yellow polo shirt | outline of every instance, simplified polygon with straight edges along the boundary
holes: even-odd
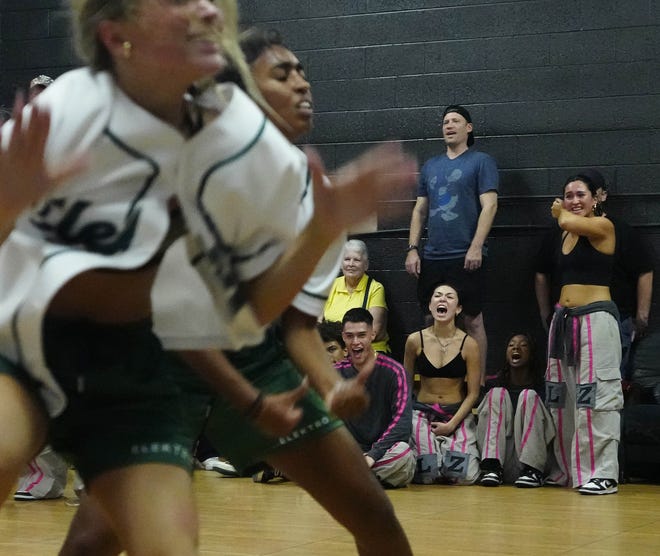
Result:
[[[369,278],[366,273],[361,279],[352,293],[349,292],[346,286],[344,276],[338,277],[334,282],[325,305],[323,315],[325,320],[330,321],[341,322],[345,313],[350,309],[362,307],[363,305],[367,283]],[[369,290],[366,309],[373,307],[382,307],[387,309],[384,286],[379,282],[372,279]],[[386,330],[386,335],[384,340],[372,342],[373,350],[389,353],[390,349],[388,343],[389,337]]]

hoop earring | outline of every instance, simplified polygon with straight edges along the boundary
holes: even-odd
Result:
[[[122,44],[123,53],[123,57],[126,59],[130,59],[132,52],[132,43],[129,41],[124,41]]]

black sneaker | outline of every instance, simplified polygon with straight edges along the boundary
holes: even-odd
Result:
[[[604,478],[592,478],[589,482],[579,487],[578,491],[582,494],[591,495],[613,494],[618,492],[618,485],[616,480]]]
[[[283,475],[282,472],[277,469],[269,467],[266,468],[252,475],[252,480],[256,483],[268,483],[277,480],[277,482],[285,482],[289,479]]]
[[[514,483],[516,487],[523,488],[537,488],[543,486],[543,477],[542,473],[538,470],[530,466],[525,465],[521,473]]]
[[[500,486],[503,482],[503,472],[500,470],[496,470],[494,471],[484,471],[481,476],[479,480],[479,484],[483,486],[493,487]]]

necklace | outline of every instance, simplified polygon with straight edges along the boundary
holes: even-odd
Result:
[[[444,354],[447,352],[448,348],[455,338],[456,337],[456,333],[457,331],[455,330],[453,335],[445,342],[441,341],[434,330],[431,331],[433,335],[437,341],[440,347],[441,352]]]

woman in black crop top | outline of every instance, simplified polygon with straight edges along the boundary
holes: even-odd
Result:
[[[621,353],[617,307],[611,300],[609,286],[611,279],[616,238],[613,223],[599,214],[595,186],[585,174],[568,178],[564,186],[563,199],[555,199],[551,211],[564,233],[558,262],[562,289],[549,331],[548,365],[546,372],[546,404],[552,414],[557,430],[554,449],[558,467],[549,476],[550,483],[573,486],[583,494],[609,494],[617,492],[618,466],[617,454],[620,430],[620,410],[623,404],[619,372]]]
[[[420,378],[420,387],[413,405],[413,437],[418,459],[423,459],[414,482],[433,482],[440,477],[464,484],[472,484],[479,476],[478,451],[476,446],[475,425],[472,409],[478,399],[480,384],[479,350],[476,341],[456,326],[456,317],[461,311],[457,290],[450,285],[440,284],[434,288],[429,303],[429,309],[433,318],[433,325],[409,335],[405,347],[404,366],[411,377],[417,373]]]

